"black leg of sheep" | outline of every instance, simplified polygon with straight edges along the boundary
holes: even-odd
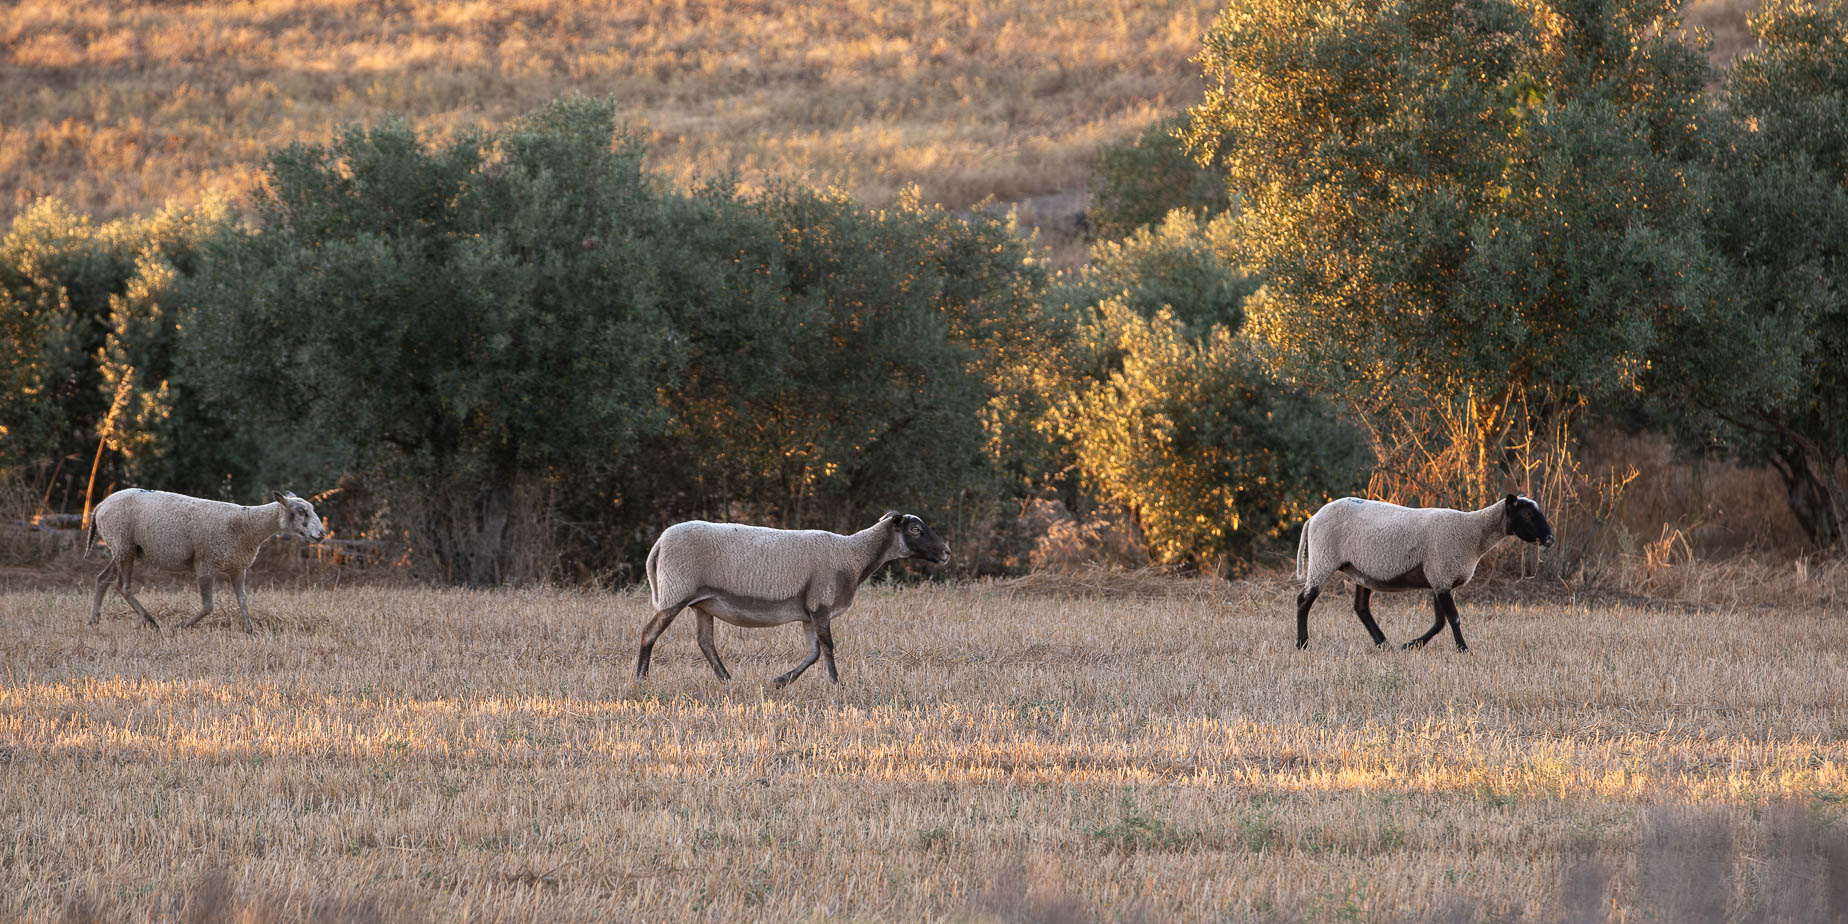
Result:
[[[1435,620],[1433,625],[1427,632],[1413,640],[1404,644],[1401,648],[1408,650],[1422,648],[1446,626],[1446,618],[1440,594],[1433,594],[1433,601],[1435,616]]]
[[[1369,604],[1372,591],[1367,587],[1356,585],[1354,603],[1355,611],[1363,626],[1369,634],[1376,647],[1385,647],[1388,640],[1378,626],[1370,610]]]
[[[1422,648],[1448,624],[1451,629],[1459,651],[1468,651],[1467,646],[1463,638],[1458,621],[1459,615],[1450,590],[1442,590],[1434,593],[1433,598],[1435,617],[1433,626],[1424,634],[1405,644],[1402,648],[1409,649]]]
[[[1437,593],[1438,608],[1448,622],[1458,651],[1465,652],[1469,649],[1460,630],[1459,619],[1459,614],[1450,591],[1446,590]]]
[[[1296,649],[1303,650],[1308,647],[1308,617],[1310,609],[1319,595],[1320,587],[1311,587],[1299,593],[1297,600],[1297,634]]]

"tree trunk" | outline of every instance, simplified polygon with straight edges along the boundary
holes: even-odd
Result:
[[[511,515],[516,474],[515,455],[510,449],[498,453],[492,465],[482,501],[479,526],[470,556],[467,583],[471,586],[490,586],[505,581],[510,553],[506,543],[508,523]]]
[[[1815,474],[1815,466],[1807,453],[1799,447],[1789,447],[1778,452],[1775,457],[1778,463],[1775,467],[1787,486],[1787,503],[1813,543],[1824,548],[1832,547],[1842,540],[1841,523],[1828,485]]]

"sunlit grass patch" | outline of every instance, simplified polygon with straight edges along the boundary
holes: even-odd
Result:
[[[418,2],[390,5],[318,1],[235,5],[33,4],[14,11],[0,31],[0,70],[10,91],[0,106],[0,200],[17,209],[36,195],[57,194],[78,209],[107,217],[147,210],[170,197],[195,201],[209,189],[245,190],[264,151],[297,140],[321,141],[339,124],[399,113],[438,132],[509,121],[554,97],[574,91],[616,99],[625,118],[651,130],[657,169],[677,181],[736,171],[748,187],[775,179],[847,188],[877,204],[916,184],[930,201],[961,209],[989,197],[1007,201],[1084,188],[1097,144],[1130,135],[1199,94],[1200,81],[1191,58],[1217,6],[1194,0],[1126,4],[1084,0],[1024,0],[979,4],[933,0],[775,4],[644,2],[600,8],[552,2],[505,5]]]
[[[632,680],[635,634],[648,613],[641,593],[265,587],[253,591],[254,638],[228,627],[147,632],[113,599],[98,630],[88,628],[84,588],[0,592],[0,792],[10,843],[0,917],[46,920],[83,907],[112,919],[179,914],[191,901],[287,921],[368,902],[424,919],[725,916],[979,919],[1031,914],[1180,919],[1425,918],[1465,906],[1478,916],[1555,917],[1588,894],[1615,910],[1651,907],[1639,871],[1680,860],[1646,851],[1663,811],[1690,812],[1729,831],[1724,863],[1728,908],[1757,908],[1776,863],[1820,871],[1848,823],[1842,625],[1827,611],[1795,608],[1770,621],[1759,611],[1465,600],[1473,651],[1377,652],[1345,610],[1316,618],[1316,648],[1297,653],[1287,587],[1183,582],[1159,594],[1052,593],[1033,583],[870,588],[837,629],[842,685],[810,677],[780,692],[768,682],[803,651],[799,631],[721,629],[719,643],[738,680],[718,683],[684,627],[663,636],[647,683]],[[1394,639],[1423,627],[1423,601],[1384,600],[1377,614]],[[1792,844],[1778,806],[1796,806],[1815,837]],[[150,587],[143,599],[185,606],[189,586]]]

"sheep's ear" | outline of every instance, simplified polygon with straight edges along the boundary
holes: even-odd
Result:
[[[887,510],[881,515],[880,522],[891,522],[896,523],[902,514],[897,510]]]
[[[1515,505],[1518,499],[1518,495],[1511,493],[1506,495],[1504,502],[1511,508]]]
[[[275,501],[279,503],[286,503],[286,499],[283,492],[273,491],[272,495]]]

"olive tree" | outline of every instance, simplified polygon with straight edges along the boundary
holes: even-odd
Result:
[[[1236,252],[1265,285],[1247,305],[1251,333],[1278,372],[1345,400],[1375,427],[1385,466],[1407,465],[1390,451],[1402,437],[1441,479],[1422,494],[1485,494],[1524,411],[1547,415],[1636,386],[1661,318],[1685,309],[1701,258],[1697,211],[1685,177],[1700,155],[1696,129],[1707,72],[1702,58],[1671,35],[1674,7],[1663,0],[1472,0],[1255,0],[1228,7],[1208,35],[1201,57],[1209,87],[1189,129],[1196,153],[1218,155],[1241,202]]]
[[[1271,375],[1241,335],[1243,298],[1251,291],[1250,279],[1224,256],[1226,219],[1204,224],[1180,210],[1155,227],[1095,248],[1092,265],[1057,291],[1062,309],[1077,316],[1066,374],[1055,381],[1048,420],[1067,447],[1084,484],[1097,496],[1131,511],[1155,560],[1218,568],[1251,561],[1273,540],[1301,522],[1332,493],[1349,490],[1367,456],[1354,431],[1337,420],[1327,402]]]
[[[1848,502],[1841,471],[1848,458],[1848,286],[1841,281],[1848,270],[1848,46],[1848,8],[1838,1],[1820,5],[1772,0],[1750,20],[1759,44],[1737,60],[1724,83],[1721,109],[1712,120],[1705,228],[1718,265],[1703,303],[1668,327],[1649,375],[1651,387],[1699,437],[1719,441],[1750,461],[1765,461],[1776,467],[1786,484],[1788,504],[1814,543],[1825,546],[1841,543]]]
[[[642,171],[639,143],[615,142],[610,106],[577,99],[546,108],[495,139],[467,134],[443,145],[427,144],[402,121],[347,129],[329,145],[293,145],[272,155],[257,203],[257,226],[226,237],[191,294],[199,312],[188,345],[192,376],[278,441],[340,446],[343,462],[369,477],[436,577],[481,585],[512,577],[509,536],[517,491],[566,472],[587,479],[627,461],[642,434],[660,426],[653,388],[674,357],[661,305],[669,270],[691,250]]]
[[[1005,496],[988,408],[1010,383],[1012,357],[1028,352],[1038,312],[1038,274],[1000,220],[961,217],[911,201],[873,211],[833,194],[782,188],[746,195],[723,178],[691,189],[672,188],[644,170],[642,145],[616,129],[610,103],[576,98],[549,105],[505,131],[435,142],[400,122],[346,129],[329,145],[296,145],[272,155],[254,224],[223,235],[190,293],[197,308],[187,345],[191,372],[213,397],[276,445],[328,453],[323,480],[350,473],[382,500],[384,522],[408,535],[427,574],[474,585],[551,574],[628,576],[655,533],[674,520],[701,516],[794,526],[857,527],[888,506],[977,518]]]
[[[0,474],[24,476],[58,506],[78,506],[93,462],[101,485],[124,479],[198,493],[214,493],[225,478],[248,471],[222,419],[195,412],[174,372],[180,333],[172,291],[180,280],[198,270],[203,244],[230,219],[223,203],[161,209],[153,214],[97,223],[48,197],[17,213],[0,245]]]

